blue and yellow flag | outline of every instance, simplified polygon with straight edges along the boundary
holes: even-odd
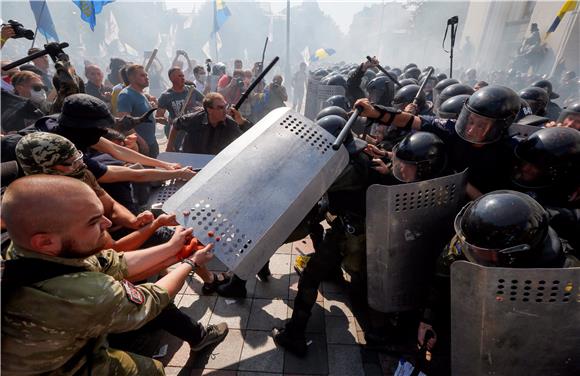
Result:
[[[337,52],[333,49],[329,48],[322,48],[318,49],[311,55],[310,60],[311,62],[315,62],[328,57],[336,53]]]
[[[114,1],[115,0],[72,0],[78,6],[81,11],[81,19],[87,22],[90,26],[93,32],[96,24],[96,15],[101,13],[102,9],[105,5]]]
[[[45,0],[30,0],[30,6],[35,17],[37,27],[39,32],[44,35],[47,40],[59,41],[51,15]]]
[[[218,32],[222,26],[227,20],[231,15],[229,8],[225,4],[224,0],[215,0],[214,28],[213,32],[214,34]]]
[[[546,36],[551,33],[555,31],[566,13],[570,11],[572,11],[576,8],[578,1],[574,0],[566,0],[563,5],[559,11],[556,17],[546,34]]]

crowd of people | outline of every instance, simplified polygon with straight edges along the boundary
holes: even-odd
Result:
[[[2,373],[11,374],[107,374],[145,375],[164,374],[161,362],[135,352],[128,339],[159,327],[187,342],[195,352],[223,340],[229,331],[225,323],[203,327],[171,303],[192,271],[203,281],[203,293],[237,298],[246,296],[245,282],[232,273],[214,273],[205,266],[212,257],[212,244],[196,245],[192,229],[179,226],[173,213],[155,215],[146,207],[153,182],[196,179],[193,168],[159,160],[160,144],[166,151],[216,155],[274,109],[287,106],[301,112],[308,98],[307,82],[342,87],[345,94],[326,98],[313,122],[337,137],[355,108],[359,108],[364,131],[352,130],[343,142],[351,157],[348,166],[301,225],[312,240],[314,252],[296,263],[300,278],[291,318],[280,328],[272,328],[276,344],[302,357],[308,352],[306,329],[322,280],[344,281],[343,271],[349,273],[353,302],[362,306],[371,324],[364,328],[367,345],[383,346],[401,340],[403,325],[413,325],[423,351],[450,345],[438,342],[438,334],[449,329],[449,267],[456,259],[491,267],[560,268],[578,266],[580,215],[580,87],[575,72],[565,72],[560,79],[499,70],[482,76],[470,68],[455,79],[431,67],[409,64],[402,68],[390,67],[373,58],[358,64],[338,64],[310,69],[304,62],[290,78],[292,104],[281,75],[274,75],[270,83],[261,81],[242,104],[234,106],[263,68],[261,62],[246,70],[241,60],[235,60],[231,71],[221,62],[194,65],[185,51],[179,51],[167,73],[171,87],[154,86],[150,69],[163,69],[153,57],[142,65],[112,57],[106,79],[102,67],[88,63],[83,70],[72,66],[61,53],[52,69],[47,54],[2,72],[2,342]],[[442,253],[433,264],[433,290],[422,308],[412,313],[388,314],[388,326],[377,324],[380,314],[367,307],[366,240],[366,194],[368,186],[407,184],[446,176],[466,170],[467,178],[465,205],[450,226],[453,239],[439,238],[432,246]],[[534,130],[524,136],[510,131],[513,123]],[[432,369],[430,374],[448,374],[448,362]],[[268,263],[257,273],[262,283],[268,283]],[[9,26],[2,26],[2,45],[13,36]]]

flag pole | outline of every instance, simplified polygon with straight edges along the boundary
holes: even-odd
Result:
[[[290,78],[290,0],[287,0],[287,4],[286,8],[287,12],[286,22],[287,20],[286,27],[286,55],[285,74],[287,82],[289,82]]]
[[[33,48],[35,43],[35,41],[37,34],[39,26],[38,27],[38,22],[36,22],[36,27],[34,35],[30,49],[31,48]],[[46,5],[46,0],[43,3],[41,11],[39,18],[42,20],[42,16]],[[45,37],[48,44],[48,40],[45,35]]]
[[[214,12],[213,19],[213,32],[214,42],[215,52],[215,56],[216,64],[219,60],[218,44],[217,37],[218,39],[217,32],[217,0],[213,0],[213,8]]]

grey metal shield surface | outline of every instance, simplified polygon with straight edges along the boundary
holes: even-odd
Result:
[[[513,375],[540,376],[577,375],[580,368],[580,268],[556,269],[529,269],[489,268],[459,260],[451,265],[451,307],[452,375]]]
[[[178,163],[185,167],[186,166],[190,166],[194,169],[201,169],[211,161],[214,157],[214,155],[206,154],[185,153],[177,152],[162,152],[158,155],[157,159],[167,162]]]
[[[305,117],[311,120],[314,120],[319,111],[318,108],[318,89],[320,85],[320,81],[313,78],[314,77],[309,77],[307,81],[307,86],[305,103],[304,112]]]
[[[373,309],[382,312],[398,312],[418,308],[424,303],[436,259],[453,232],[453,220],[464,202],[466,181],[466,171],[452,175],[420,182],[390,186],[373,185],[367,189],[366,206],[367,276],[368,302]]]
[[[191,166],[194,170],[201,169],[211,161],[214,157],[214,155],[189,153],[169,152],[163,152],[158,155],[157,159],[167,162],[178,163],[184,166]],[[185,183],[184,181],[174,179],[166,181],[159,187],[155,189],[152,189],[147,206],[150,208],[156,208],[155,204],[162,204],[170,197],[178,191]]]
[[[324,108],[324,102],[331,97],[335,95],[345,95],[345,88],[341,86],[335,85],[319,85],[317,93],[317,113]]]
[[[280,108],[271,112],[215,157],[210,163],[164,204],[163,211],[176,213],[178,222],[185,226],[193,227],[195,236],[205,244],[213,242],[215,255],[227,266],[242,278],[246,279],[255,274],[287,238],[344,169],[349,159],[348,153],[343,146],[336,152],[330,147],[335,138],[303,116],[288,108]]]

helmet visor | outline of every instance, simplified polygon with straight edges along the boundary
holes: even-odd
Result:
[[[471,203],[464,206],[454,220],[454,228],[458,241],[457,246],[467,259],[469,261],[483,266],[492,267],[508,267],[514,264],[519,253],[525,253],[531,249],[530,245],[524,244],[502,249],[481,247],[472,244],[467,241],[461,227],[461,222],[465,212],[472,204]]]
[[[488,144],[498,141],[501,137],[504,129],[507,125],[505,119],[495,119],[486,117],[475,113],[470,110],[467,105],[464,105],[457,119],[455,126],[455,130],[460,137],[469,142],[475,144]]]
[[[414,182],[419,180],[418,168],[417,164],[404,161],[396,157],[396,147],[393,151],[392,170],[394,176],[400,181],[405,183],[409,183]]]

